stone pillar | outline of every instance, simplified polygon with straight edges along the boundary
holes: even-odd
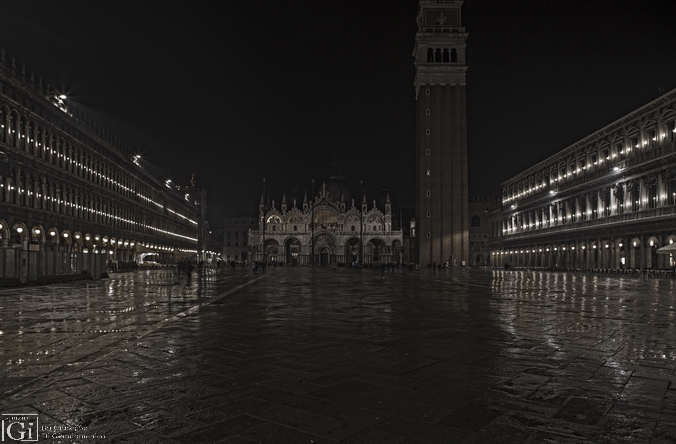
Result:
[[[19,278],[21,282],[27,282],[29,275],[29,262],[28,241],[22,241],[22,245],[21,249],[19,253],[19,261],[18,266],[19,274]]]
[[[618,214],[617,207],[618,203],[616,197],[616,192],[615,187],[611,187],[609,191],[609,200],[608,204],[609,208],[609,215],[612,216]]]
[[[663,179],[663,173],[658,173],[657,178],[658,182],[657,183],[657,199],[656,206],[657,208],[665,206],[666,202],[666,190],[665,183]],[[660,268],[666,268],[661,266],[660,264]],[[662,256],[667,257],[667,254]],[[661,259],[660,262],[664,262]]]
[[[640,178],[639,180],[638,178],[639,188],[639,210],[644,210],[649,208],[648,201],[647,203],[648,196],[644,178]]]

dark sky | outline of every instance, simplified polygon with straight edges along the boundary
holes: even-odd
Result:
[[[294,187],[310,190],[310,180],[327,181],[334,155],[355,189],[361,179],[371,198],[385,185],[404,208],[414,206],[414,70],[412,57],[417,0],[345,0],[330,2],[317,0],[160,2],[25,1],[3,3],[0,19],[0,47],[69,97],[150,161],[172,172],[175,182],[186,183],[192,173],[209,191],[212,226],[219,227],[221,217],[255,212],[265,176],[269,195],[278,196]],[[657,97],[659,88],[676,89],[676,2],[581,0],[464,1],[463,22],[470,35],[467,48],[470,173],[471,196],[500,195],[499,183]]]

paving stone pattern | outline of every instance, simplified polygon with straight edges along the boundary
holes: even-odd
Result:
[[[117,274],[104,281],[0,291],[0,413],[37,414],[43,431],[39,442],[118,443],[502,443],[675,443],[676,437],[676,284],[675,280],[526,271],[424,270],[420,272],[286,267],[255,275],[244,269],[211,272],[180,279],[170,271],[144,271]],[[51,431],[58,427],[69,437],[55,438]]]

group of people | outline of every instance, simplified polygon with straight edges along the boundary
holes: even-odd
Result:
[[[197,268],[198,272],[202,272],[205,266],[204,262],[202,261],[195,263],[187,259],[183,259],[185,260],[176,263],[177,271],[179,277],[185,274],[186,276],[190,277],[194,269]]]
[[[252,264],[252,269],[254,273],[256,273],[260,270],[262,272],[266,271],[267,263],[264,261],[253,261]]]

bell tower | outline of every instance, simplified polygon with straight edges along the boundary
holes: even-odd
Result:
[[[415,84],[416,96],[416,244],[417,262],[422,265],[447,262],[459,265],[467,264],[469,254],[467,144],[466,78],[465,50],[468,35],[461,25],[461,14],[462,0],[420,0],[417,21],[418,27],[414,52],[416,71]]]

